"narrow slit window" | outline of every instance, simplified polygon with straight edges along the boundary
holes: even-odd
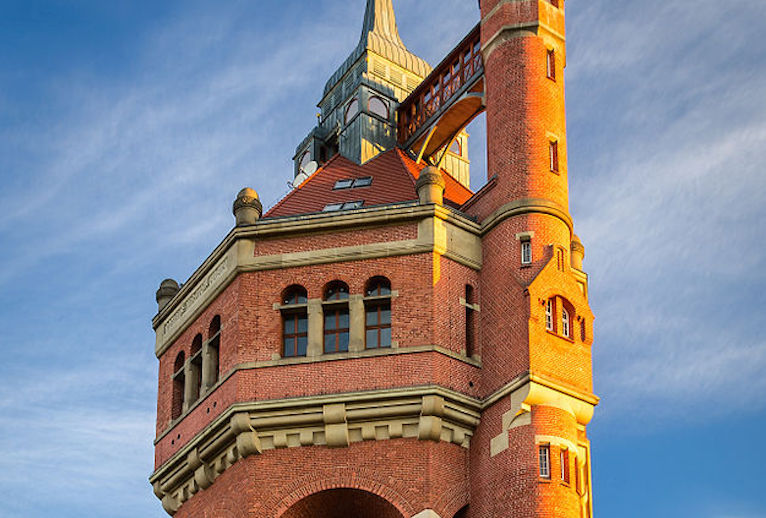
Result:
[[[561,481],[567,484],[571,483],[570,482],[570,474],[569,457],[569,453],[568,449],[560,449],[560,462],[561,474],[560,472]]]
[[[539,467],[540,477],[546,479],[551,479],[550,451],[550,445],[539,445]]]
[[[172,379],[173,385],[171,409],[171,419],[174,420],[182,416],[185,396],[185,356],[183,351],[180,351],[177,356],[174,363]]]
[[[559,157],[558,142],[552,139],[549,143],[549,151],[550,167],[550,171],[557,173],[559,172]]]
[[[562,335],[567,338],[571,338],[570,321],[570,316],[568,311],[566,308],[562,308],[561,313],[561,319]]]
[[[551,49],[547,50],[546,65],[546,70],[548,79],[556,80],[556,55],[555,50]]]
[[[474,287],[468,284],[465,287],[465,305],[466,315],[465,326],[466,324],[465,333],[466,356],[470,357],[474,354],[475,342],[474,332],[475,322],[474,295]]]

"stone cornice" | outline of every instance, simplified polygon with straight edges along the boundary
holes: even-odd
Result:
[[[436,385],[406,388],[235,404],[203,430],[150,477],[155,493],[169,514],[174,514],[183,503],[196,493],[209,487],[219,475],[239,460],[272,449],[306,446],[346,447],[355,442],[407,438],[452,443],[467,449],[480,417],[481,402],[462,394]]]

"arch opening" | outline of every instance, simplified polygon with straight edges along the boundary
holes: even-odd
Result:
[[[384,498],[369,492],[356,489],[342,488],[321,491],[308,496],[299,501],[288,509],[280,518],[405,518],[403,514],[392,504]]]

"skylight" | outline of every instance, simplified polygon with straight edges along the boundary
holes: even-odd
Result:
[[[337,203],[329,204],[324,207],[323,212],[332,212],[336,211],[357,209],[362,208],[364,204],[364,201],[356,201],[341,203]]]
[[[372,177],[361,177],[363,178],[349,179],[342,179],[337,181],[332,189],[336,190],[364,187],[370,186],[372,183]]]

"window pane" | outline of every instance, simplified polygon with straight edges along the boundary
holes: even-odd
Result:
[[[368,349],[377,348],[377,343],[378,331],[374,329],[370,329],[372,330],[367,330],[366,335],[366,346]]]
[[[381,324],[391,324],[391,312],[390,307],[385,307],[381,308]]]
[[[337,181],[334,186],[334,189],[344,189],[349,188],[351,187],[353,183],[353,179],[343,179]]]
[[[391,328],[385,328],[380,330],[381,336],[381,347],[390,347],[391,345]]]
[[[325,320],[325,330],[331,331],[336,329],[336,315],[334,311],[333,312],[327,313],[324,318]]]
[[[372,97],[369,102],[369,108],[370,112],[383,118],[388,118],[388,107],[380,98],[376,97]]]
[[[338,329],[348,329],[348,311],[344,311],[339,315],[338,320]]]
[[[307,337],[299,337],[297,340],[298,350],[297,352],[298,356],[305,356],[307,352]]]
[[[290,338],[285,338],[284,341],[284,356],[287,357],[291,357],[295,355],[295,352],[293,348],[294,343],[294,339]]]
[[[368,308],[366,314],[366,325],[369,326],[373,325],[377,325],[377,308]]]
[[[301,315],[298,320],[298,333],[306,333],[307,331],[308,325],[308,321],[307,316]]]
[[[324,338],[324,353],[335,352],[336,335],[334,334],[327,334]]]
[[[286,316],[284,322],[284,333],[287,334],[293,334],[294,332],[294,318],[290,316]]]
[[[347,332],[343,332],[338,334],[339,340],[339,350],[343,352],[347,352],[349,347],[349,333]]]
[[[372,181],[372,177],[365,177],[363,178],[359,178],[355,180],[354,179],[353,186],[354,188],[365,187],[371,185]]]

